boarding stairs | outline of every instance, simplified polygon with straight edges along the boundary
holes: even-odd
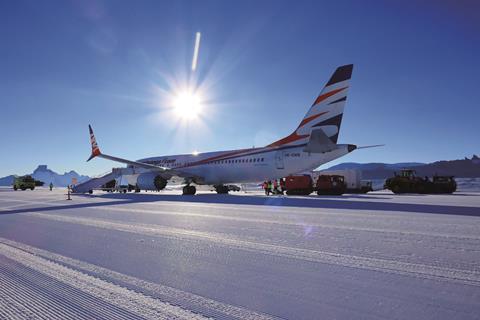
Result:
[[[108,182],[117,178],[122,174],[116,170],[112,170],[111,172],[107,173],[105,173],[96,177],[94,177],[82,183],[76,185],[72,188],[72,192],[75,193],[86,193],[91,191],[92,190],[100,188],[100,187]]]

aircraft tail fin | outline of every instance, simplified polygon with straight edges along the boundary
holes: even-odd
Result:
[[[91,125],[89,125],[90,140],[91,144],[92,151],[90,156],[87,160],[87,162],[94,158],[95,157],[101,155],[101,153],[95,138]]]
[[[328,81],[294,132],[288,136],[269,145],[269,147],[276,147],[288,145],[300,145],[308,143],[312,130],[318,129],[322,129],[328,138],[335,144],[337,143],[349,86],[354,64],[349,64],[337,68]]]

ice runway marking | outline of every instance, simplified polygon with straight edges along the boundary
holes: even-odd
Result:
[[[138,315],[147,319],[207,319],[202,316],[183,309],[131,290],[69,268],[14,247],[8,245],[3,242],[0,245],[0,254],[28,268],[36,271],[49,277],[71,286],[101,300],[134,314]]]
[[[175,240],[189,240],[210,242],[230,248],[251,252],[274,256],[313,262],[330,264],[353,268],[370,270],[437,280],[450,281],[475,286],[480,286],[480,272],[405,262],[392,260],[372,258],[328,252],[275,245],[244,240],[228,236],[224,234],[189,230],[164,226],[114,222],[99,219],[75,217],[40,213],[29,213],[23,215],[32,216],[57,221],[70,223],[149,236],[157,236]]]
[[[116,206],[114,207],[96,207],[94,210],[127,212],[136,213],[142,213],[158,215],[164,215],[181,216],[205,218],[217,219],[231,221],[272,224],[278,225],[307,226],[332,229],[337,229],[353,231],[359,231],[385,233],[392,233],[408,235],[418,235],[436,237],[441,237],[465,239],[480,240],[480,236],[476,236],[456,234],[436,232],[428,232],[404,230],[398,229],[382,228],[362,227],[320,223],[314,222],[300,222],[287,220],[283,217],[272,217],[272,219],[251,218],[207,213],[195,213],[189,212],[169,211],[157,210],[137,209],[121,208]]]
[[[58,266],[80,274],[85,276],[84,272],[95,275],[96,280],[105,282],[104,280],[96,278],[111,279],[135,287],[141,288],[160,296],[165,297],[176,305],[188,305],[188,310],[197,311],[201,314],[206,313],[214,314],[218,318],[228,319],[265,320],[274,320],[278,318],[265,314],[253,311],[243,308],[223,303],[174,288],[155,283],[150,282],[120,273],[95,265],[64,256],[4,238],[0,238],[0,254],[3,254],[3,249],[7,248],[15,252],[19,251],[28,256],[36,257],[42,261],[44,260]],[[76,269],[83,272],[81,272],[71,270]],[[175,308],[181,308],[166,304]],[[197,314],[192,314],[200,318]],[[124,289],[130,291],[132,290]]]

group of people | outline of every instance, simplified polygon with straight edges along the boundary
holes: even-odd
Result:
[[[275,195],[282,194],[283,196],[285,189],[285,178],[280,178],[282,179],[277,179],[265,181],[262,186],[262,187],[265,191],[265,195],[270,195],[270,193]]]

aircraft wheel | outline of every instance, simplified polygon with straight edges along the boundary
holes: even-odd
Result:
[[[188,186],[183,187],[183,195],[194,195],[196,193],[196,189],[195,186],[191,186],[187,185]]]
[[[216,185],[215,189],[218,195],[219,194],[228,194],[229,190],[227,186],[221,185],[217,186]]]

